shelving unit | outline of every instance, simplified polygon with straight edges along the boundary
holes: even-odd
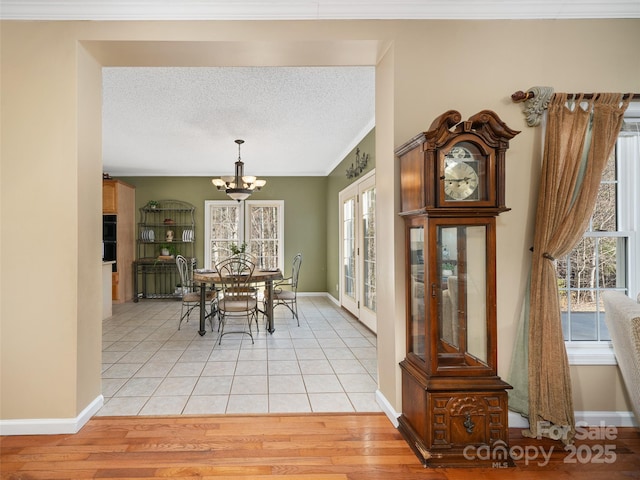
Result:
[[[191,203],[175,200],[161,200],[156,202],[150,202],[140,209],[140,220],[138,224],[137,241],[137,258],[134,264],[134,279],[135,301],[141,298],[177,298],[181,297],[179,286],[180,280],[175,261],[175,256],[179,254],[191,260],[191,267],[195,267],[196,260],[194,256],[195,248],[195,221],[194,214],[195,208]]]

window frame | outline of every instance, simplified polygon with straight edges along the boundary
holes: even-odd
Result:
[[[249,243],[250,238],[248,238],[251,226],[247,224],[250,221],[249,210],[252,206],[265,206],[278,208],[278,267],[282,272],[284,268],[284,200],[246,200],[240,203],[234,200],[205,200],[204,205],[205,216],[204,249],[204,256],[205,268],[211,268],[211,226],[211,214],[210,209],[213,207],[238,207],[238,213],[237,238],[234,242],[239,245],[245,242]]]
[[[278,246],[277,248],[278,252],[277,266],[283,273],[284,271],[284,200],[246,200],[244,203],[244,217],[243,240],[249,244],[251,240],[250,236],[250,231],[251,231],[249,223],[251,221],[250,214],[250,207],[276,207],[278,210],[278,236],[277,240]]]
[[[244,225],[244,210],[237,201],[229,200],[205,200],[204,205],[205,228],[204,235],[204,262],[205,268],[213,268],[212,264],[211,247],[211,233],[212,221],[210,208],[215,207],[234,207],[238,209],[238,220],[239,224],[237,228],[238,236],[234,241],[238,244],[242,244],[242,225]]]
[[[622,140],[620,135],[616,143],[617,211],[617,230],[609,232],[585,232],[584,236],[593,237],[615,237],[627,239],[626,261],[627,295],[633,296],[639,290],[640,274],[637,267],[640,257],[640,237],[638,230],[640,223],[640,179],[640,135],[633,146],[631,141]],[[564,340],[570,365],[618,365],[611,340],[590,340],[580,341]],[[632,102],[625,113],[625,121],[640,123],[640,102]]]

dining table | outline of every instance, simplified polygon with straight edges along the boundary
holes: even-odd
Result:
[[[267,318],[267,331],[272,334],[275,331],[273,317],[273,282],[284,279],[282,273],[278,268],[271,270],[254,270],[251,276],[250,284],[265,284],[266,296],[265,309],[264,314]],[[193,283],[200,283],[200,308],[199,329],[198,333],[202,336],[206,334],[206,314],[204,306],[206,305],[206,285],[212,285],[215,289],[215,285],[220,283],[221,280],[218,272],[214,270],[204,269],[195,269],[193,272]]]

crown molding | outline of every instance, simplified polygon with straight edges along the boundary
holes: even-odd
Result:
[[[402,19],[478,19],[482,20],[501,19],[578,19],[601,18],[640,18],[640,2],[635,0],[458,0],[454,2],[447,0],[255,0],[249,1],[221,0],[185,0],[178,2],[159,0],[2,0],[0,19],[7,20],[186,20],[313,20],[346,19],[362,20],[379,19],[397,20]]]

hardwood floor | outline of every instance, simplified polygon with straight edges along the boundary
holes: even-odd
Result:
[[[379,413],[357,414],[327,414],[242,416],[94,417],[76,435],[0,436],[1,450],[0,465],[3,480],[117,478],[141,479],[160,478],[187,479],[199,478],[220,479],[340,480],[405,479],[447,480],[470,479],[556,479],[607,480],[640,478],[640,431],[632,428],[620,428],[608,439],[601,439],[597,429],[590,435],[597,438],[576,441],[576,455],[571,458],[556,442],[523,438],[519,430],[511,429],[511,450],[517,455],[515,468],[424,469],[387,417]],[[609,444],[608,450],[609,456],[599,448]],[[547,462],[541,454],[551,452]]]

